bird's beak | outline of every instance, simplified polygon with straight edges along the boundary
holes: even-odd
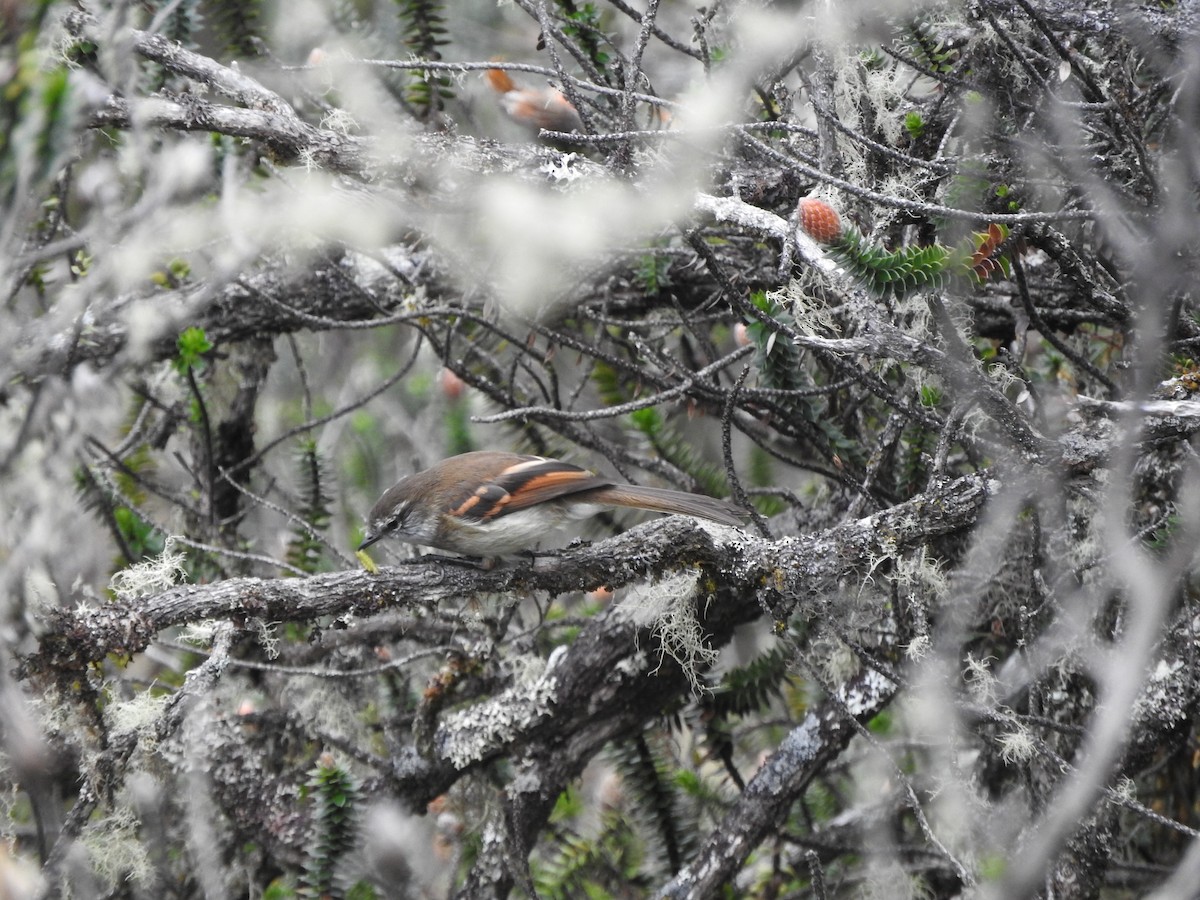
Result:
[[[358,547],[357,550],[361,552],[381,539],[382,534],[368,532]]]

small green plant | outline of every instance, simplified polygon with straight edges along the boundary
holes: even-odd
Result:
[[[799,228],[825,248],[827,252],[867,289],[880,296],[899,296],[921,288],[942,288],[952,277],[963,278],[978,284],[997,274],[1007,278],[1011,270],[1004,246],[1009,236],[1008,227],[992,223],[985,232],[971,234],[953,248],[936,243],[921,246],[914,245],[888,250],[873,242],[853,226],[844,226],[835,210],[823,200],[806,196],[798,205]]]
[[[399,17],[403,30],[405,47],[417,59],[436,61],[441,59],[440,47],[447,44],[444,8],[440,0],[396,0],[399,10]],[[430,70],[416,70],[411,73],[405,98],[420,119],[429,121],[442,110],[446,101],[454,96],[450,80],[446,75]]]
[[[930,23],[918,20],[909,25],[902,39],[904,49],[919,64],[923,64],[931,73],[946,74],[951,73],[961,54],[957,47],[948,45],[935,31]]]
[[[190,265],[183,259],[173,259],[164,268],[151,273],[150,278],[158,287],[168,288],[176,287],[186,281],[191,272]]]
[[[909,111],[904,118],[904,125],[905,129],[913,141],[919,140],[922,136],[925,130],[926,125],[924,120],[920,113],[916,111]]]
[[[340,888],[335,875],[338,865],[357,843],[357,819],[362,797],[358,783],[347,770],[335,764],[332,758],[326,753],[310,773],[310,778],[303,793],[313,801],[313,820],[304,873],[301,879],[300,896],[311,898],[344,898],[349,894]]]
[[[602,816],[599,833],[593,837],[570,832],[560,835],[554,854],[534,867],[534,878],[539,897],[549,900],[574,900],[578,898],[608,898],[628,896],[644,896],[650,887],[649,880],[639,872],[642,861],[639,836],[627,818],[610,809]]]
[[[632,412],[627,418],[631,426],[646,437],[658,455],[694,478],[712,496],[728,496],[729,488],[722,469],[705,461],[691,442],[680,435],[657,408],[650,407]],[[592,369],[592,379],[603,402],[608,405],[618,405],[636,398],[638,390],[630,391],[616,370],[607,364],[599,363]]]
[[[205,17],[197,2],[185,2],[175,5],[172,10],[162,9],[159,13],[162,23],[160,27],[163,35],[187,48],[195,48],[196,38],[205,25]]]
[[[262,4],[261,0],[214,0],[206,5],[209,23],[220,37],[228,53],[235,58],[256,57],[263,42],[260,33],[261,8]]]
[[[901,295],[920,288],[940,288],[947,280],[947,264],[951,255],[949,250],[941,245],[911,246],[889,251],[870,241],[854,228],[847,228],[830,248],[830,252],[847,271],[875,293],[882,295]]]
[[[686,803],[676,780],[677,768],[668,755],[657,748],[642,734],[612,746],[611,757],[630,796],[631,808],[635,808],[652,822],[655,833],[673,871],[678,869],[694,847],[693,836],[696,832],[692,806]]]
[[[711,691],[702,697],[701,708],[713,717],[743,716],[761,710],[773,700],[782,696],[782,689],[788,677],[789,652],[781,645],[757,657],[744,666],[727,671]]]
[[[114,571],[142,559],[159,555],[164,548],[164,536],[138,512],[138,506],[147,498],[140,479],[153,469],[153,458],[147,445],[139,443],[121,460],[122,468],[115,473],[111,482],[98,480],[89,467],[81,466],[75,473],[76,486],[84,507],[95,513],[98,519],[107,525],[120,550],[120,555],[114,562]]]
[[[774,323],[793,328],[798,327],[795,317],[772,296],[762,292],[755,292],[750,298],[753,305],[764,313],[764,319],[747,322],[746,333],[757,349],[755,360],[760,380],[765,387],[777,390],[796,391],[796,395],[780,397],[776,402],[807,424],[805,430],[826,456],[836,461],[858,463],[862,454],[858,443],[842,431],[837,421],[824,414],[827,408],[818,391],[801,350]],[[829,223],[822,223],[818,228],[824,227]]]
[[[563,33],[577,41],[578,45],[586,53],[598,72],[605,76],[610,57],[601,47],[602,38],[606,40],[601,25],[601,12],[594,3],[588,2],[579,7],[571,0],[556,0],[556,4],[561,11],[564,18]]]
[[[186,375],[188,371],[200,368],[204,361],[204,356],[212,350],[214,346],[208,338],[204,330],[198,327],[189,327],[182,332],[177,339],[177,354],[172,364],[177,373],[182,376]]]
[[[68,155],[76,152],[74,131],[77,120],[77,104],[68,66],[51,64],[39,47],[45,36],[41,33],[52,5],[51,0],[34,0],[13,6],[11,18],[13,26],[24,20],[24,30],[18,34],[3,33],[8,28],[0,28],[5,46],[12,48],[4,53],[4,88],[0,95],[0,211],[9,208],[20,194],[22,185],[31,192],[50,179]]]
[[[727,496],[729,488],[722,469],[705,461],[690,441],[680,435],[654,407],[631,412],[630,419],[635,427],[647,437],[659,457],[666,460],[691,476],[712,496]]]
[[[70,270],[73,277],[77,279],[83,278],[87,276],[91,268],[93,261],[92,255],[81,249],[75,253],[72,259]]]
[[[750,447],[748,479],[754,487],[763,488],[773,487],[778,483],[773,458],[759,446]],[[787,504],[782,497],[769,495],[760,495],[754,498],[755,506],[761,514],[768,517],[779,514],[787,508]]]
[[[756,347],[755,362],[761,381],[769,388],[782,390],[801,390],[812,386],[804,376],[800,351],[793,342],[779,332],[768,321],[756,319],[746,324],[746,335]],[[751,303],[771,320],[795,328],[795,318],[780,304],[762,291],[755,291],[750,298]]]
[[[899,497],[906,498],[915,495],[925,488],[928,475],[928,465],[936,448],[938,438],[937,434],[918,424],[909,424],[904,430],[898,451],[900,464],[897,473],[897,486]]]
[[[648,252],[640,257],[635,269],[635,275],[645,294],[649,296],[656,296],[664,289],[671,285],[670,271],[671,259],[667,256],[652,252]]]
[[[320,570],[322,562],[322,546],[313,531],[326,531],[331,520],[330,501],[328,486],[329,477],[326,465],[318,450],[315,439],[302,439],[297,454],[297,466],[300,488],[300,501],[297,513],[305,521],[293,525],[293,535],[288,544],[286,556],[288,563],[306,573],[312,574]]]

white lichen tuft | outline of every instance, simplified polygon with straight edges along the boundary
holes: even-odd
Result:
[[[932,642],[931,637],[927,634],[919,634],[914,637],[905,648],[905,653],[909,660],[916,662],[921,660],[927,657],[932,648]]]
[[[299,165],[305,172],[310,174],[319,171],[321,168],[311,147],[305,147],[300,150],[297,157]]]
[[[640,649],[633,654],[619,661],[614,668],[617,673],[622,676],[627,677],[640,673],[646,670],[648,663],[644,650]]]
[[[884,141],[893,145],[900,144],[904,133],[901,110],[904,106],[907,76],[901,69],[889,66],[867,66],[858,52],[834,45],[825,49],[834,72],[833,105],[839,120],[857,132],[865,129],[864,113],[869,109],[871,124],[882,132]],[[844,135],[837,135],[838,151],[848,180],[862,184],[870,183],[872,174],[867,152],[861,144]]]
[[[211,647],[217,631],[216,622],[209,620],[188,623],[179,634],[179,641],[203,648]]]
[[[824,634],[813,641],[812,648],[825,684],[840,684],[855,676],[861,669],[861,661],[850,646],[833,634]]]
[[[1111,790],[1111,794],[1120,800],[1125,801],[1136,801],[1137,793],[1136,783],[1129,776],[1121,776],[1114,785]]]
[[[13,814],[20,800],[20,787],[16,779],[9,753],[0,749],[0,846],[15,836],[11,830],[14,824]]]
[[[170,535],[166,540],[162,553],[157,557],[131,565],[113,574],[110,580],[109,587],[118,598],[124,600],[132,600],[157,594],[167,590],[186,574],[184,566],[185,555],[175,550],[176,538]]]
[[[640,585],[632,589],[621,605],[622,612],[629,615],[638,625],[650,626],[659,648],[659,667],[668,656],[678,662],[695,695],[699,695],[707,689],[700,679],[700,672],[714,664],[719,656],[718,651],[705,644],[705,636],[696,616],[695,605],[699,584],[695,575],[680,574],[670,576],[652,584]]]
[[[896,556],[893,577],[900,586],[929,592],[932,600],[945,599],[949,593],[949,583],[941,567],[940,562],[929,554],[927,548],[922,546],[918,551]]]
[[[815,298],[815,291],[829,282],[828,275],[806,267],[803,275],[792,280],[780,290],[768,292],[767,298],[787,309],[794,318],[796,329],[803,335],[832,338],[841,337],[843,332],[829,305]]]
[[[334,109],[325,115],[321,123],[321,127],[345,135],[358,130],[358,124],[350,113],[343,109]]]
[[[1032,759],[1036,749],[1031,733],[1023,724],[1016,723],[1014,729],[998,736],[997,741],[1000,748],[1001,758],[1008,764],[1018,764],[1027,762]]]
[[[988,706],[994,705],[996,698],[996,681],[989,668],[987,659],[977,659],[969,652],[966,657],[964,677],[969,693],[975,702]]]
[[[259,643],[268,659],[273,660],[279,656],[279,647],[280,641],[276,628],[279,623],[267,622],[257,618],[254,622],[254,629]]]
[[[919,877],[903,870],[895,860],[882,860],[873,866],[870,874],[861,887],[859,895],[864,900],[925,900],[933,895],[926,883]]]

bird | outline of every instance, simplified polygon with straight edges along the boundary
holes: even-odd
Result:
[[[501,106],[509,117],[523,126],[544,130],[563,132],[584,131],[583,123],[576,108],[560,90],[549,88],[519,88],[506,71],[499,69],[488,69],[486,75],[489,84],[500,94]]]
[[[358,551],[388,538],[486,560],[532,550],[549,532],[570,521],[591,517],[606,508],[623,507],[690,516],[736,526],[748,516],[744,510],[727,501],[681,491],[621,483],[558,459],[498,451],[474,451],[447,458],[427,469],[404,478],[384,492],[368,514],[366,531]]]

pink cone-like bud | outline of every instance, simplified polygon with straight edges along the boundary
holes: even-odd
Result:
[[[819,243],[828,244],[836,240],[843,233],[839,215],[827,202],[813,198],[803,198],[798,202],[800,229]]]

